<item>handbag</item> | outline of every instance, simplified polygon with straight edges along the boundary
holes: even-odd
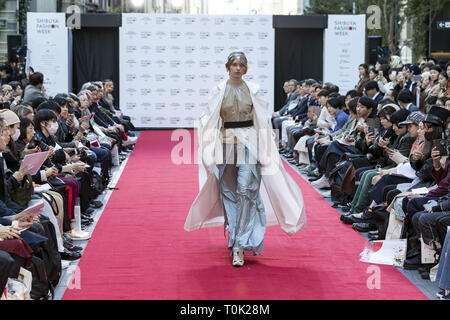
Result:
[[[60,178],[51,176],[53,177],[48,177],[47,180],[48,184],[51,186],[52,190],[53,190],[61,194],[64,194],[66,189],[66,184]]]
[[[19,187],[15,188],[10,194],[11,199],[19,205],[24,208],[28,207],[28,205],[31,199],[34,192],[34,189],[31,175],[26,175],[22,178],[24,179],[19,183]]]

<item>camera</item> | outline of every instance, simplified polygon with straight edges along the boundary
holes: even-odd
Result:
[[[51,148],[46,144],[36,135],[34,135],[28,145],[28,149],[33,149],[37,147],[39,147],[40,148],[42,152],[48,151]]]

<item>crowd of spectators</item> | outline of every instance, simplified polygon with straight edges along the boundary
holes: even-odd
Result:
[[[9,279],[16,279],[22,267],[31,272],[33,279],[31,299],[45,299],[51,296],[52,289],[58,285],[62,271],[71,261],[80,259],[82,248],[73,243],[91,238],[87,228],[92,223],[95,210],[103,206],[102,202],[96,199],[108,185],[111,175],[111,168],[120,164],[132,150],[137,140],[130,118],[123,115],[113,98],[114,83],[108,79],[84,83],[79,93],[59,93],[52,97],[47,96],[44,81],[44,74],[31,70],[25,79],[11,79],[7,66],[0,66],[1,87],[0,104],[0,295],[3,291]],[[38,171],[23,162],[26,157],[38,157],[40,152],[43,162]]]
[[[323,195],[331,198],[334,207],[342,209],[341,221],[359,232],[368,232],[367,236],[372,240],[407,239],[407,252],[403,267],[407,269],[418,269],[424,278],[429,278],[431,267],[438,268],[438,281],[442,290],[438,295],[444,299],[449,299],[450,281],[450,265],[447,257],[450,252],[450,236],[446,236],[450,221],[450,111],[450,63],[446,61],[437,61],[433,58],[421,59],[417,64],[402,64],[399,57],[379,58],[374,66],[359,65],[359,81],[354,88],[341,95],[337,84],[319,82],[313,79],[296,80],[290,79],[284,83],[284,91],[287,96],[284,105],[272,114],[272,124],[278,137],[279,151],[288,161],[309,177],[312,186],[326,190]],[[436,252],[434,263],[422,263],[422,249],[426,245]],[[397,233],[393,232],[395,225],[399,226]]]

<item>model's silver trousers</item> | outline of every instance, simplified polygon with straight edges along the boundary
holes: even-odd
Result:
[[[251,250],[256,255],[260,253],[263,248],[263,242],[266,226],[266,220],[263,202],[260,195],[261,173],[261,164],[249,161],[249,153],[247,148],[245,148],[245,159],[238,159],[236,145],[226,145],[228,148],[232,146],[233,150],[231,151],[234,156],[232,161],[225,161],[226,153],[224,143],[224,160],[223,164],[218,164],[219,174],[219,185],[222,199],[225,211],[225,230],[229,230],[228,237],[228,247],[232,248],[232,252],[237,252],[243,250]]]

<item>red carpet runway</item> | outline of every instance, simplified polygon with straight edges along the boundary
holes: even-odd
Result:
[[[366,241],[361,235],[339,221],[339,214],[306,182],[291,167],[287,169],[302,189],[306,206],[307,226],[291,238],[277,226],[268,227],[265,238],[265,248],[260,256],[246,255],[245,266],[241,268],[232,268],[223,228],[212,228],[189,232],[184,231],[183,227],[188,210],[198,191],[198,165],[176,165],[171,162],[171,149],[177,142],[170,142],[171,131],[148,131],[142,133],[121,177],[99,221],[78,266],[80,270],[80,289],[66,289],[64,300],[81,299],[183,299],[203,300],[264,299],[426,299],[428,298],[394,267],[379,265],[379,289],[374,288],[374,274],[369,264],[358,262]]]

